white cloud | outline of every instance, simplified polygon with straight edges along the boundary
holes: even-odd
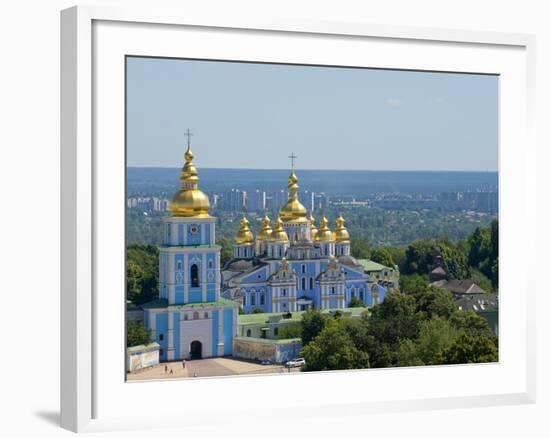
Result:
[[[401,99],[397,98],[389,98],[385,100],[386,105],[393,106],[400,106],[402,103]]]

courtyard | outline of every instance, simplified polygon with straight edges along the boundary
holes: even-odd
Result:
[[[277,364],[263,365],[257,362],[240,360],[229,357],[212,358],[191,360],[186,361],[184,368],[181,361],[167,362],[132,373],[127,374],[128,381],[197,377],[229,376],[234,375],[275,374],[279,374],[293,372],[299,372],[300,368],[287,368],[282,365]]]

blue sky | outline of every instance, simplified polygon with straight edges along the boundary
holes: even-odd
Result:
[[[198,166],[216,168],[288,168],[290,152],[297,154],[296,168],[301,169],[423,170],[498,170],[498,80],[497,76],[242,63],[144,58],[127,58],[127,154],[129,166],[154,166],[179,167],[182,163],[187,127],[193,132],[192,145]]]

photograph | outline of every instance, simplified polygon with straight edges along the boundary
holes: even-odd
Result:
[[[457,366],[499,362],[499,75],[387,69],[349,66],[266,63],[225,60],[126,56],[125,81],[126,213],[126,291],[126,365],[126,382],[247,375],[262,375],[427,366]]]

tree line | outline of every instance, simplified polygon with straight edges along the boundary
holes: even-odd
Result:
[[[498,360],[498,340],[487,324],[486,320],[472,311],[459,311],[449,291],[418,282],[405,293],[390,291],[384,301],[356,318],[342,316],[341,312],[329,314],[316,310],[309,310],[303,314],[302,320],[280,331],[280,338],[300,337],[303,345],[301,353],[306,361],[303,371],[313,371],[431,365],[493,362]]]

